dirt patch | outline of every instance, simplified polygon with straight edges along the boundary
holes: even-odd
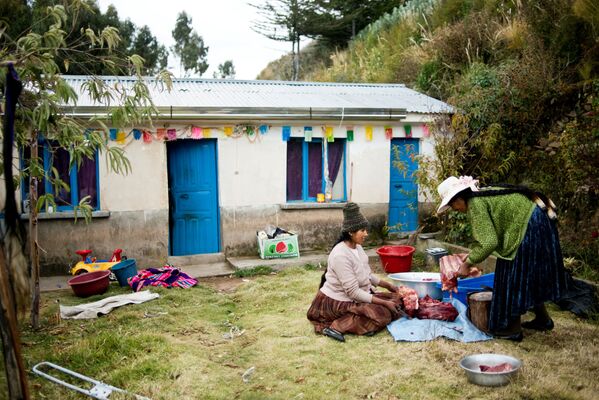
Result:
[[[213,288],[218,291],[224,293],[230,293],[235,292],[238,287],[248,280],[247,278],[239,278],[231,276],[222,276],[220,277],[213,277],[199,278],[199,285],[202,285]]]

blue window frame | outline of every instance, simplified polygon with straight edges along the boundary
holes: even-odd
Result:
[[[346,175],[345,171],[346,149],[346,139],[337,139],[333,142],[327,142],[326,151],[322,140],[318,137],[307,143],[303,138],[290,138],[287,144],[287,201],[313,202],[317,201],[317,194],[326,192],[327,183],[324,171],[328,171],[331,184],[331,201],[346,201]],[[325,150],[327,155],[325,159]]]
[[[93,158],[89,159],[84,157],[80,166],[74,165],[70,166],[70,156],[68,151],[58,147],[52,142],[43,139],[39,141],[38,153],[43,163],[45,174],[47,176],[52,176],[52,168],[55,168],[61,180],[65,182],[69,186],[69,190],[62,188],[56,189],[48,179],[44,178],[38,186],[38,196],[48,193],[52,193],[55,199],[57,211],[65,211],[72,210],[85,196],[90,196],[90,204],[93,210],[98,210],[100,202],[99,187],[99,175],[98,154],[96,150]],[[28,180],[22,183],[22,198],[27,200],[29,193],[29,189]],[[22,150],[22,162],[24,163],[30,158],[30,150],[28,147]]]

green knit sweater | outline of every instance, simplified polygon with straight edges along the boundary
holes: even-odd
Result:
[[[473,264],[479,263],[492,254],[502,259],[513,260],[516,254],[517,250],[525,235],[529,220],[536,206],[537,205],[522,194],[515,193],[511,194],[485,197],[474,197],[469,200],[467,212],[472,228],[473,236],[476,242],[472,248],[467,261]]]

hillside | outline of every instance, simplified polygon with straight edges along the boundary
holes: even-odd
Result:
[[[348,82],[393,82],[402,83],[455,106],[460,111],[449,121],[440,121],[435,130],[439,160],[421,160],[421,166],[428,167],[429,175],[420,177],[420,184],[432,188],[443,178],[451,174],[476,176],[485,183],[500,182],[527,184],[550,195],[561,209],[561,228],[568,252],[590,259],[599,254],[599,146],[599,4],[593,0],[532,0],[528,1],[474,0],[412,0],[367,27],[344,50],[331,52],[319,60],[309,60],[308,65],[318,67],[303,69],[300,80]]]

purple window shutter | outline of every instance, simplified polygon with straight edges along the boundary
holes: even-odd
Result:
[[[91,159],[84,157],[77,173],[78,183],[78,199],[80,200],[86,196],[90,195],[90,204],[93,208],[97,208],[97,185],[96,166],[95,157]]]
[[[289,201],[302,199],[302,183],[303,179],[302,154],[302,141],[291,139],[287,144],[287,200]]]
[[[309,197],[316,197],[317,193],[322,193],[322,180],[323,176],[322,155],[322,144],[318,142],[308,142],[308,148],[309,178],[308,185]]]
[[[328,153],[328,158],[329,178],[332,184],[334,184],[340,168],[341,164],[341,160],[343,155],[344,145],[344,141],[339,139],[334,142],[329,142],[327,151]]]
[[[62,181],[66,183],[70,188],[70,175],[69,166],[70,156],[67,150],[61,148],[57,148],[54,152],[52,162],[53,167],[57,169],[59,177]],[[70,189],[68,192],[65,188],[60,188],[58,193],[55,193],[55,201],[57,205],[71,205],[71,200]]]

